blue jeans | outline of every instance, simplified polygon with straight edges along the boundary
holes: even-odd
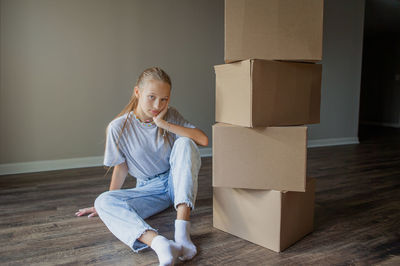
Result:
[[[177,205],[184,203],[193,210],[197,194],[198,186],[197,180],[201,164],[201,160],[199,150],[194,141],[186,137],[180,137],[175,142],[172,148],[170,158],[170,169],[166,172],[149,178],[145,180],[137,180],[136,188],[107,191],[99,195],[96,199],[94,205],[99,217],[108,228],[117,238],[130,247],[133,251],[137,252],[148,247],[148,246],[137,239],[147,230],[151,230],[158,231],[149,225],[143,220],[167,208],[173,204],[176,210]]]

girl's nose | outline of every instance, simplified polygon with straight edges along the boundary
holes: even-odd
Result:
[[[154,109],[159,110],[160,108],[161,103],[160,100],[156,100],[155,102],[154,100],[154,107],[153,105]]]

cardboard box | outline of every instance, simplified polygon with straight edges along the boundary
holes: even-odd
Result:
[[[323,0],[225,0],[225,61],[226,63],[254,58],[259,59],[301,61],[305,61],[316,62],[322,60],[323,18]]]
[[[213,188],[213,225],[214,227],[259,245],[275,251],[280,252],[294,243],[313,230],[315,179],[308,179],[306,192],[283,192],[272,190],[259,190],[243,189],[221,188]]]
[[[270,126],[310,124],[319,123],[320,119],[321,82],[322,66],[318,64],[271,61],[267,60],[246,60],[239,62],[214,66],[216,75],[216,121],[249,127],[261,127]]]
[[[212,148],[213,154],[213,187],[219,187],[284,190],[291,191],[299,191],[304,192],[306,187],[307,140],[307,126],[249,128],[226,124],[218,123],[212,126],[213,140]]]

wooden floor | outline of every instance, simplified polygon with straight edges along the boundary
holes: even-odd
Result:
[[[367,265],[375,264],[386,265],[400,265],[400,130],[390,129],[363,128],[360,138],[361,144],[308,149],[308,175],[317,178],[317,185],[315,209],[315,231],[280,254],[274,252],[218,230],[212,227],[212,213],[211,158],[204,158],[199,180],[199,191],[196,210],[192,216],[192,240],[198,246],[199,254],[186,265]],[[101,167],[0,176],[0,265],[157,265],[156,254],[149,249],[137,255],[111,234],[99,218],[75,217],[74,214],[79,208],[92,206],[96,196],[107,189],[109,184],[109,177],[103,178],[105,172]],[[171,208],[147,220],[169,238],[173,238],[174,212]],[[133,179],[129,179],[124,188],[135,186]]]

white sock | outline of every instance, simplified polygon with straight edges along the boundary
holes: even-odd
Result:
[[[154,237],[151,244],[151,248],[155,251],[158,257],[160,264],[160,266],[165,266],[174,265],[176,258],[178,257],[182,250],[182,246],[177,244],[177,243],[162,236],[158,235],[158,236]]]
[[[189,221],[181,220],[175,220],[175,242],[181,245],[182,247],[182,256],[178,258],[182,260],[189,260],[193,258],[197,253],[197,251],[196,247],[192,242],[190,238],[190,223]]]

